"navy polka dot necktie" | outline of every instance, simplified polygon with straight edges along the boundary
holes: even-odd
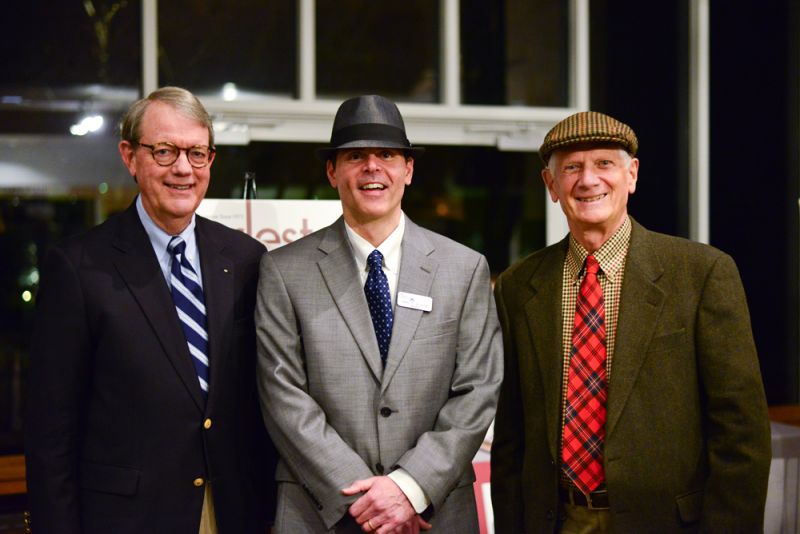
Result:
[[[389,289],[388,280],[382,268],[383,257],[380,251],[375,250],[368,255],[367,262],[370,270],[365,285],[364,289],[372,320],[383,364],[385,365],[391,339],[393,316],[391,298]]]

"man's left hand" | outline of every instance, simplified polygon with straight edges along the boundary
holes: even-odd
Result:
[[[359,493],[365,493],[349,507],[349,513],[362,528],[366,532],[374,532],[381,534],[397,531],[417,531],[414,527],[418,528],[426,526],[430,527],[423,521],[424,526],[418,521],[416,512],[406,496],[393,480],[386,476],[379,476],[356,481],[341,492],[345,495],[353,495]]]

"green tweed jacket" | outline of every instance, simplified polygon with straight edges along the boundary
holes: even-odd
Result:
[[[761,532],[771,453],[767,407],[742,284],[733,258],[709,246],[649,231],[634,221],[622,288],[613,367],[609,385],[604,463],[614,532]],[[496,530],[500,534],[555,532],[560,517],[558,493],[562,387],[562,271],[568,239],[522,259],[498,278],[495,293],[504,336],[505,374],[496,419],[491,464],[491,488]]]

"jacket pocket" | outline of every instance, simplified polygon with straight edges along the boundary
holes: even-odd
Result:
[[[430,323],[423,318],[418,327],[414,335],[414,340],[416,341],[455,334],[458,330],[459,320],[455,319],[448,320],[441,322],[430,322]]]
[[[101,464],[85,461],[81,461],[79,468],[80,472],[79,477],[79,484],[81,489],[89,490],[126,496],[130,496],[136,494],[140,476],[140,471],[133,468]]]
[[[647,350],[648,353],[660,352],[670,350],[685,344],[687,336],[686,335],[685,329],[681,328],[680,330],[663,335],[658,336],[653,338]]]
[[[704,493],[703,490],[695,490],[695,491],[683,494],[676,497],[676,503],[680,518],[685,525],[699,521],[702,511]]]

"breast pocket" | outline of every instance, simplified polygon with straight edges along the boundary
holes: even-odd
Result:
[[[423,319],[416,330],[413,340],[418,341],[445,336],[453,335],[457,332],[458,322],[457,318],[440,322],[433,322],[429,323]]]
[[[658,352],[668,351],[684,345],[686,342],[686,334],[685,329],[682,329],[672,332],[654,337],[651,342],[647,352],[651,353]]]

